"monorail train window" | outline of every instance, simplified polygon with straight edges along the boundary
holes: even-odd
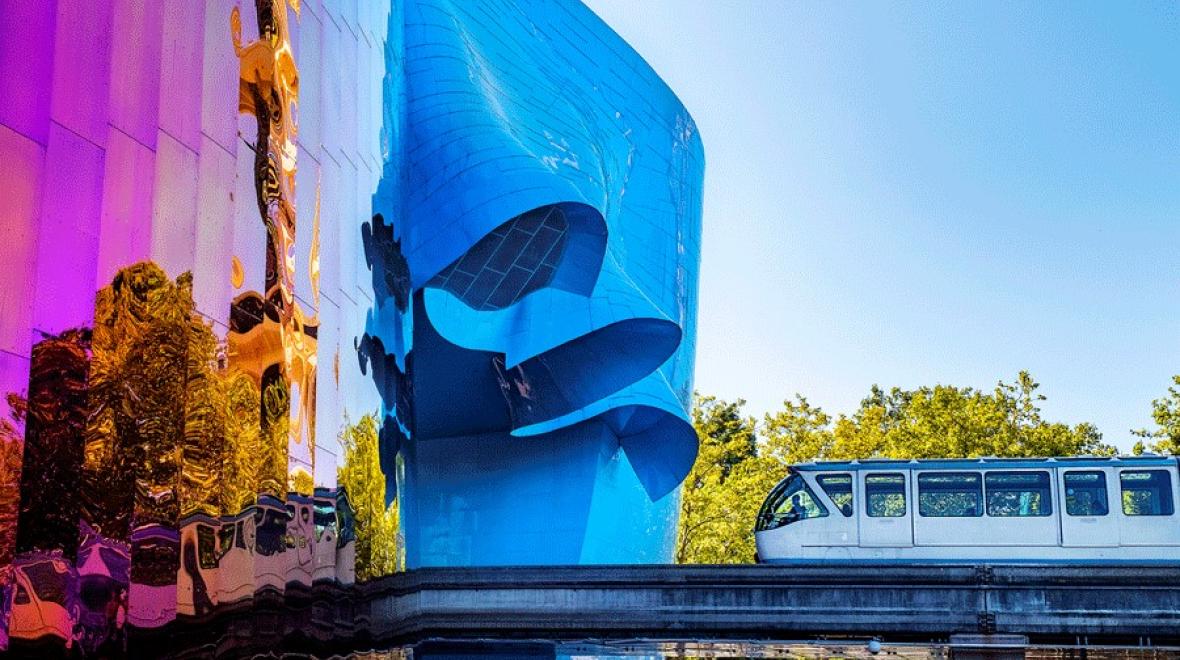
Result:
[[[1072,516],[1104,516],[1108,514],[1108,499],[1105,474],[1100,471],[1070,471],[1064,473],[1064,477],[1066,508],[1067,513]]]
[[[15,605],[29,605],[32,601],[27,590],[19,583],[16,584],[16,593],[13,601]]]
[[[929,472],[918,474],[919,514],[924,517],[977,517],[983,515],[983,489],[979,472]]]
[[[219,568],[215,533],[212,527],[202,524],[198,524],[196,529],[197,537],[197,558],[201,569],[212,569]]]
[[[869,474],[865,476],[865,486],[866,512],[869,517],[904,517],[906,512],[905,477],[902,473],[889,473],[885,474]]]
[[[1164,470],[1146,470],[1142,471],[1122,471],[1120,477],[1123,513],[1129,516],[1161,516],[1172,515],[1174,511],[1170,473]]]
[[[852,478],[850,474],[823,474],[816,477],[817,481],[829,497],[837,506],[844,517],[850,517],[854,513]]]
[[[1052,515],[1050,477],[1047,471],[998,471],[985,473],[985,483],[988,515],[1000,517],[1035,517]]]
[[[321,538],[325,532],[329,530],[335,532],[337,525],[336,510],[333,502],[329,500],[325,501],[317,500],[315,504],[314,522],[317,539]]]
[[[775,487],[764,503],[756,521],[755,531],[772,530],[805,519],[828,516],[827,508],[819,501],[800,475],[796,473],[791,475]]]
[[[218,559],[227,554],[234,545],[235,535],[235,526],[232,524],[222,524],[218,532],[219,541],[218,546]]]

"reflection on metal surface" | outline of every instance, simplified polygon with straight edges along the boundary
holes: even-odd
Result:
[[[231,283],[234,289],[239,289],[244,285],[245,275],[243,266],[240,260],[237,256],[231,256]]]
[[[128,651],[137,634],[166,634],[177,620],[217,616],[223,605],[352,582],[401,566],[443,563],[657,561],[665,557],[676,511],[675,485],[696,446],[684,418],[691,377],[701,156],[691,119],[653,72],[615,35],[578,3],[495,3],[418,0],[353,4],[254,0],[243,3],[139,3],[132,9],[108,3],[17,3],[1,18],[0,80],[11,81],[0,114],[6,256],[0,267],[7,288],[0,302],[0,645],[76,647],[82,654],[116,656]],[[321,360],[331,359],[331,378],[318,379]],[[52,43],[53,58],[26,57]]]
[[[266,480],[265,491],[279,496],[290,487],[310,494],[315,458],[315,394],[318,321],[314,314],[309,317],[295,299],[295,248],[296,216],[295,195],[299,77],[290,41],[287,7],[283,0],[256,0],[259,39],[243,45],[241,12],[235,6],[230,17],[234,48],[240,60],[239,112],[256,117],[258,138],[252,146],[255,156],[255,190],[259,212],[266,234],[265,293],[245,292],[234,303],[234,316],[242,317],[236,332],[231,328],[229,356],[231,363],[254,375],[263,394],[263,429],[277,443],[286,440],[286,457],[275,462],[274,470],[283,462],[283,479]],[[317,188],[309,269],[314,305],[319,303],[319,192]],[[298,14],[298,2],[291,1],[291,8]]]

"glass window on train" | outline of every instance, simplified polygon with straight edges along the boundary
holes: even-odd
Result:
[[[198,524],[196,529],[197,537],[196,559],[197,559],[201,569],[213,569],[218,568],[218,561],[215,532],[213,528],[207,525],[202,524]],[[189,551],[186,547],[185,552]]]
[[[930,472],[918,474],[919,515],[926,517],[977,517],[983,515],[983,489],[980,474],[972,472]]]
[[[817,481],[832,501],[839,509],[843,516],[848,517],[852,516],[854,509],[852,483],[852,478],[849,473],[841,474],[823,474],[816,477]]]
[[[218,531],[218,560],[230,551],[234,544],[235,536],[235,526],[231,523],[221,525]]]
[[[1000,517],[1035,517],[1052,515],[1050,477],[1047,471],[997,471],[985,473],[985,483],[988,515]]]
[[[1120,473],[1120,477],[1123,512],[1129,516],[1161,516],[1172,515],[1174,511],[1170,473],[1165,470],[1150,470],[1132,471],[1128,470]]]
[[[1109,512],[1105,473],[1099,471],[1070,471],[1064,473],[1065,503],[1067,514],[1073,516],[1105,516]]]
[[[867,474],[864,481],[866,502],[866,512],[869,517],[904,517],[906,512],[905,477],[902,473],[886,473],[882,474]]]
[[[774,529],[806,519],[824,517],[828,515],[828,510],[817,498],[799,474],[792,474],[772,491],[760,511],[756,524],[756,531],[761,531]]]

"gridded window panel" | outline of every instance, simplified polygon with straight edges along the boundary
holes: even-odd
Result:
[[[199,565],[203,569],[215,569],[219,567],[219,559],[216,542],[216,533],[212,526],[202,524],[197,524],[197,545]]]
[[[511,306],[525,296],[549,284],[555,274],[568,240],[569,224],[562,209],[557,206],[545,206],[518,216],[501,225],[479,241],[462,256],[432,279],[427,286],[446,290],[474,309],[483,311],[501,309]]]

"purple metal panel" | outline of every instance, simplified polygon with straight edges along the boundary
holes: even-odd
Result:
[[[41,145],[47,142],[51,100],[50,85],[53,70],[54,52],[52,37],[54,33],[56,1],[30,2],[26,0],[0,0],[0,100],[0,124]]]
[[[236,155],[225,150],[211,138],[203,135],[198,165],[196,242],[193,268],[194,282],[194,298],[197,309],[208,318],[219,320],[220,327],[214,330],[224,336],[225,325],[224,318],[235,291],[231,285],[234,206],[238,203],[235,199]],[[248,196],[243,203],[249,205],[252,201]]]
[[[113,4],[113,23],[110,35],[112,52],[119,65],[111,67],[109,121],[112,126],[149,149],[155,149],[159,116],[162,24],[165,4],[148,0],[116,0]]]
[[[200,98],[201,108],[201,129],[204,134],[228,153],[234,153],[240,142],[237,137],[238,125],[238,105],[239,61],[233,49],[229,17],[233,8],[237,3],[233,0],[207,0],[203,23],[203,38]]]
[[[4,240],[0,242],[0,288],[0,349],[23,356],[29,357],[32,304],[36,291],[32,283],[35,268],[45,150],[41,145],[5,126],[0,126],[0,197],[5,201],[0,206],[0,226],[4,233]]]
[[[46,333],[57,334],[68,329],[89,326],[94,312],[99,235],[102,206],[105,152],[93,143],[55,122],[51,127],[45,168],[34,284],[36,292],[33,315],[34,328]]]
[[[108,134],[101,220],[97,282],[109,283],[119,269],[148,258],[150,253],[152,200],[156,152],[112,125]]]
[[[58,5],[57,20],[54,35],[54,67],[52,79],[52,119],[97,146],[104,147],[107,138],[111,75],[111,32],[113,21],[113,5],[108,2],[69,2]]]
[[[200,148],[204,35],[199,26],[204,26],[205,2],[181,2],[168,5],[163,15],[160,57],[160,75],[159,128],[195,153]]]
[[[195,266],[198,168],[196,151],[192,150],[161,129],[157,142],[152,217],[150,241],[150,257],[168,273],[177,275],[192,271]]]

